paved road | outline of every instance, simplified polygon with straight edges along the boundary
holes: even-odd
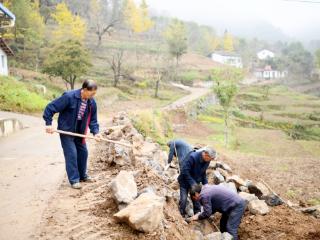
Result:
[[[30,116],[5,112],[0,112],[0,118],[15,118],[20,120],[27,128],[13,134],[7,137],[0,138],[0,210],[0,240],[31,239],[40,221],[42,213],[45,208],[50,197],[54,194],[64,175],[64,162],[58,136],[45,134],[42,119]]]

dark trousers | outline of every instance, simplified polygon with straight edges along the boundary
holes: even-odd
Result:
[[[241,201],[240,203],[233,208],[227,213],[223,213],[220,222],[220,231],[222,232],[226,232],[230,233],[233,237],[234,240],[238,240],[238,228],[240,224],[241,220],[245,210],[246,205],[245,201]]]
[[[190,189],[183,187],[180,184],[180,197],[179,206],[179,210],[182,216],[185,216],[186,214],[186,207],[187,203],[188,193]],[[193,203],[193,208],[194,214],[195,214],[201,211],[201,206],[199,202],[198,201],[194,201],[191,197],[191,199]]]
[[[77,182],[78,182],[87,178],[87,163],[88,153],[86,144],[82,144],[82,138],[75,137],[63,135],[61,133],[60,137],[61,143],[63,149],[65,160],[68,179],[71,185]]]

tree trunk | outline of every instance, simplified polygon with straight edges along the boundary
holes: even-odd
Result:
[[[229,139],[228,130],[228,117],[229,117],[227,112],[226,111],[224,119],[225,127],[225,131],[224,129],[225,133],[225,145],[227,148],[229,140],[228,137]]]

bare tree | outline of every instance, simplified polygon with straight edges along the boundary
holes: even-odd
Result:
[[[97,46],[100,47],[102,41],[102,37],[106,34],[110,36],[113,30],[116,26],[116,24],[120,23],[120,0],[91,0],[90,5],[90,24],[98,38]]]
[[[123,58],[123,50],[119,50],[114,53],[108,58],[108,63],[113,73],[114,83],[113,81],[113,86],[116,87],[117,87],[121,76],[122,76]]]

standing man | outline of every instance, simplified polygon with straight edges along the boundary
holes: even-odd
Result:
[[[192,221],[204,219],[209,217],[216,212],[223,213],[220,221],[220,232],[227,232],[232,235],[234,240],[238,240],[238,229],[245,210],[246,206],[245,200],[240,197],[237,193],[235,193],[226,187],[221,185],[210,185],[208,184],[202,187],[199,185],[195,185],[191,188],[190,195],[194,201],[199,201],[203,207],[203,212],[188,219]]]
[[[58,129],[60,130],[83,134],[87,134],[88,127],[90,131],[96,137],[101,138],[99,131],[99,125],[97,119],[97,106],[95,101],[93,98],[97,91],[97,84],[91,80],[85,80],[81,89],[73,90],[65,92],[62,96],[54,100],[47,105],[44,111],[43,118],[45,120],[46,128],[46,132],[51,134],[55,131],[52,126],[52,121],[54,114],[59,113],[58,122]],[[84,138],[77,137],[60,134],[60,138],[65,158],[67,175],[72,188],[77,189],[81,189],[80,181],[86,182],[93,180],[87,174],[87,164],[88,152],[85,140]]]
[[[185,141],[181,139],[175,139],[177,140],[172,140],[167,143],[168,148],[169,146],[168,165],[167,165],[168,167],[171,163],[173,159],[173,157],[176,157],[178,161],[180,170],[181,170],[183,160],[187,155],[189,153],[193,150],[193,147]]]
[[[209,147],[205,147],[200,150],[192,152],[193,153],[188,154],[186,158],[184,159],[182,169],[180,174],[178,180],[180,187],[180,192],[179,211],[184,218],[186,215],[186,208],[188,193],[192,186],[201,183],[205,186],[208,182],[206,174],[206,171],[209,165],[210,161],[215,159],[216,155],[216,151]],[[201,207],[199,202],[192,199],[193,205],[194,215],[201,211]]]

